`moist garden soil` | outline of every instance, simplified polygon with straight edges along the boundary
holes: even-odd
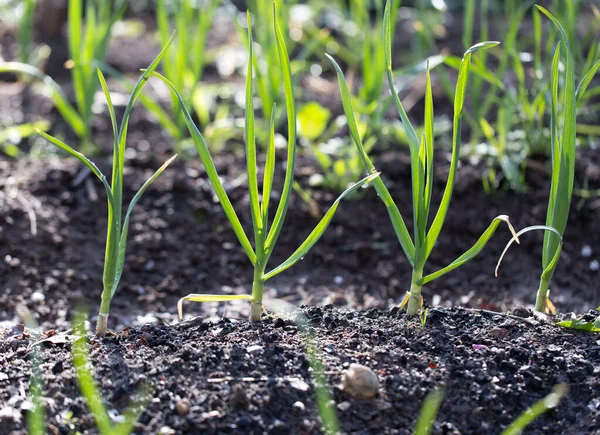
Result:
[[[424,328],[418,321],[408,321],[400,310],[359,312],[328,307],[302,308],[321,353],[343,433],[372,434],[410,434],[427,391],[442,387],[446,394],[432,431],[436,434],[498,434],[529,406],[549,393],[554,385],[568,382],[571,391],[559,405],[534,422],[525,432],[531,434],[600,434],[600,345],[593,334],[563,330],[522,310],[520,317],[460,308],[431,308]],[[143,384],[149,393],[146,406],[135,428],[137,433],[236,433],[309,434],[322,432],[317,413],[310,367],[303,345],[303,335],[289,319],[265,319],[260,323],[228,319],[206,322],[199,318],[177,325],[149,325],[129,327],[112,337],[88,340],[94,368],[109,414],[116,419]],[[47,417],[50,433],[95,432],[94,421],[78,391],[69,344],[54,336],[54,342],[40,342]],[[30,372],[28,356],[35,344],[28,335],[16,330],[0,344],[0,395],[4,405],[0,418],[1,433],[24,433],[24,397]],[[375,371],[380,383],[376,397],[358,400],[341,386],[343,371],[352,363],[360,363]]]
[[[572,390],[560,406],[533,424],[534,433],[599,433],[598,336],[559,329],[540,318],[517,319],[468,309],[504,311],[534,302],[540,269],[542,233],[528,233],[507,256],[497,279],[492,276],[497,258],[511,234],[502,227],[480,256],[465,266],[429,284],[423,291],[426,302],[434,306],[424,328],[389,309],[400,301],[410,282],[410,271],[380,199],[369,189],[359,198],[344,201],[327,232],[303,261],[266,283],[266,298],[323,308],[305,308],[321,348],[343,431],[362,433],[409,432],[425,394],[436,386],[444,386],[448,394],[436,423],[436,433],[497,433],[557,383],[568,382]],[[140,383],[150,383],[152,396],[139,424],[139,432],[156,432],[164,426],[179,432],[319,432],[307,359],[297,327],[274,319],[255,326],[244,321],[249,307],[244,303],[214,305],[184,304],[185,316],[203,315],[205,321],[176,328],[176,301],[189,293],[249,293],[253,273],[215,197],[201,163],[195,158],[178,160],[147,191],[133,213],[123,280],[112,304],[109,325],[118,335],[90,342],[95,372],[108,407],[121,412]],[[84,305],[95,320],[101,289],[106,223],[106,200],[100,184],[90,178],[77,180],[82,167],[73,160],[48,155],[14,160],[0,156],[0,325],[9,329],[0,342],[0,432],[24,431],[23,409],[30,371],[27,358],[33,342],[16,328],[16,307],[22,303],[32,311],[46,333],[69,330],[72,308]],[[517,228],[544,223],[549,185],[549,164],[544,160],[527,162],[527,192],[484,192],[481,181],[486,169],[462,162],[447,219],[426,271],[441,269],[473,245],[495,216],[506,213]],[[552,284],[552,299],[560,312],[585,312],[599,305],[598,284],[600,199],[594,198],[580,203],[575,198],[560,263]],[[93,429],[93,421],[78,392],[70,358],[70,343],[55,342],[42,345],[48,421],[58,432]],[[128,202],[147,177],[169,157],[173,143],[140,107],[133,111],[128,138],[125,197]],[[50,119],[53,133],[66,137],[67,143],[78,143],[49,102],[15,82],[0,84],[0,114],[6,124]],[[376,146],[376,163],[405,217],[411,215],[410,168],[407,150],[397,144]],[[233,142],[215,156],[218,171],[245,228],[251,229],[242,146]],[[318,222],[314,209],[294,195],[279,242],[270,263],[273,268],[291,254]],[[337,387],[342,371],[351,362],[360,362],[377,371],[382,385],[377,399],[359,402]],[[597,151],[580,148],[576,173],[576,186],[600,187],[600,169]],[[94,140],[104,150],[95,160],[105,173],[110,173],[111,132],[107,112],[93,119]],[[436,150],[435,205],[439,203],[448,171],[448,150]],[[310,176],[319,171],[308,153],[300,152],[295,174],[305,188]],[[325,188],[311,191],[318,212],[323,213],[337,194]],[[155,52],[147,42],[135,41],[149,59],[127,58],[135,68],[146,66]],[[340,115],[342,106],[330,95],[313,96]],[[284,153],[279,153],[275,187],[282,185]],[[179,416],[176,404],[189,399],[189,413]],[[450,113],[451,105],[442,103],[435,113]],[[337,93],[335,79],[330,76],[329,94]],[[440,306],[466,306],[449,310]]]

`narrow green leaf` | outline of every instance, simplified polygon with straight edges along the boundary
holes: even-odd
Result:
[[[112,209],[114,206],[114,201],[111,189],[104,174],[99,170],[95,164],[86,157],[63,142],[56,138],[47,134],[36,128],[37,133],[43,137],[48,141],[63,150],[83,163],[87,167],[101,180],[105,188],[110,206]]]
[[[497,42],[482,42],[472,47],[464,54],[462,63],[459,68],[459,73],[455,91],[453,128],[452,155],[450,169],[443,195],[440,205],[422,247],[416,252],[415,264],[418,269],[422,269],[431,252],[440,233],[446,217],[453,191],[460,152],[462,127],[462,113],[463,109],[471,59],[471,53],[481,49],[485,49],[497,45]]]
[[[247,11],[248,37],[248,61],[246,81],[245,110],[245,134],[246,150],[247,172],[251,214],[254,230],[256,240],[258,241],[259,234],[263,228],[263,224],[258,193],[257,169],[256,160],[255,125],[253,97],[253,42],[250,11]]]
[[[500,223],[505,222],[513,235],[513,240],[518,241],[518,236],[515,231],[510,222],[508,216],[504,215],[501,215],[496,217],[474,245],[468,250],[449,265],[442,269],[426,276],[416,283],[420,285],[424,285],[438,278],[470,261],[480,253],[491,238],[500,224]]]
[[[270,278],[287,269],[304,257],[324,233],[331,221],[336,211],[341,200],[347,195],[356,190],[365,184],[379,177],[379,173],[375,173],[364,178],[344,191],[336,200],[307,238],[295,252],[285,261],[281,265],[264,275],[264,280],[270,279]]]
[[[165,77],[158,73],[154,72],[153,75],[163,81],[171,90],[176,96],[183,114],[185,122],[195,144],[200,157],[215,192],[227,217],[231,224],[236,235],[241,245],[253,265],[256,261],[256,255],[247,237],[223,186],[218,174],[204,138],[194,123],[192,118],[181,96],[173,84]]]
[[[386,207],[398,239],[405,254],[412,266],[414,260],[415,248],[405,223],[401,215],[388,190],[381,179],[377,178],[373,183],[375,189]],[[377,172],[369,158],[361,140],[352,105],[351,96],[344,75],[336,61],[333,58],[326,54],[333,64],[337,74],[344,110],[346,116],[352,139],[357,148],[366,172],[370,173]]]
[[[126,243],[127,241],[130,216],[135,206],[149,186],[153,183],[172,162],[176,159],[177,155],[175,155],[165,162],[142,186],[138,191],[130,203],[123,222],[118,244],[118,252],[114,279],[111,290],[111,298],[113,297],[120,281],[123,269],[126,251]]]
[[[564,396],[568,393],[569,389],[568,384],[558,384],[553,389],[551,393],[535,403],[525,411],[506,428],[502,433],[502,435],[518,435],[522,434],[526,427],[543,414],[549,410],[555,408],[560,402]]]
[[[104,77],[100,68],[97,68],[97,74],[106,99],[111,121],[112,126],[113,130],[113,138],[116,143],[118,136],[118,128],[114,108],[110,94]]]
[[[534,225],[525,228],[521,230],[508,242],[499,258],[496,268],[495,272],[495,276],[498,276],[498,271],[501,263],[505,255],[510,247],[515,241],[519,244],[519,237],[527,232],[537,230],[541,230],[553,233],[558,236],[559,244],[562,244],[562,237],[559,231],[552,227],[544,225]]]
[[[188,301],[209,303],[214,302],[226,302],[236,300],[245,300],[252,301],[252,295],[228,295],[206,294],[191,294],[179,299],[178,304],[177,303],[178,309],[179,319],[182,320],[183,316],[182,309],[183,301]]]
[[[578,86],[576,90],[576,100],[579,101],[584,94],[587,88],[591,82],[600,66],[600,60],[598,60],[586,73]]]
[[[282,227],[288,208],[293,184],[295,163],[297,127],[296,124],[296,112],[291,70],[289,58],[283,35],[280,28],[276,10],[275,3],[273,3],[274,30],[276,37],[276,43],[279,56],[285,95],[285,102],[288,124],[288,147],[286,172],[283,189],[276,213],[271,228],[268,233],[265,244],[265,253],[269,256],[272,252]]]
[[[264,231],[267,231],[268,225],[268,211],[274,176],[275,164],[275,116],[276,104],[274,103],[271,112],[269,141],[268,143],[266,159],[264,171],[262,201],[261,208]]]
[[[414,435],[429,435],[434,426],[435,419],[445,395],[445,393],[441,390],[435,389],[428,393],[422,405],[414,431]]]
[[[75,109],[69,102],[59,85],[50,77],[34,66],[18,62],[0,62],[0,73],[12,73],[25,74],[41,81],[51,93],[51,97],[58,111],[73,130],[79,136],[83,136],[85,129],[84,123]]]

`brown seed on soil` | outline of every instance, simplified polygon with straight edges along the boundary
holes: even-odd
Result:
[[[379,381],[377,375],[368,367],[358,364],[351,364],[348,370],[344,372],[343,379],[342,379],[344,390],[354,397],[361,399],[368,399],[377,395],[379,388]]]

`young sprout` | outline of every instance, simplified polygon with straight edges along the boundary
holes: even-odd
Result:
[[[558,30],[561,39],[557,45],[552,63],[550,98],[550,119],[552,162],[552,177],[545,225],[529,227],[520,232],[537,229],[545,231],[543,244],[542,265],[543,272],[540,277],[540,282],[536,297],[536,311],[543,312],[555,310],[549,298],[549,285],[557,265],[562,246],[562,240],[568,219],[573,189],[576,152],[576,108],[578,100],[582,97],[596,72],[600,66],[600,62],[596,62],[585,75],[576,89],[575,82],[574,60],[567,33],[560,20],[543,7],[537,6],[538,10],[548,17],[554,24]],[[564,77],[560,77],[560,59],[563,48],[565,57],[564,62]],[[559,83],[564,83],[563,88],[560,93],[564,100],[563,107],[559,110]],[[500,260],[511,244],[511,240],[507,245]],[[563,120],[559,125],[559,112]]]
[[[289,58],[274,6],[274,28],[282,73],[288,122],[288,157],[283,189],[274,219],[270,224],[268,216],[275,165],[275,128],[274,111],[271,111],[269,141],[262,190],[262,198],[259,198],[256,158],[255,129],[253,98],[253,62],[252,33],[249,13],[247,14],[248,22],[249,60],[246,81],[245,139],[251,216],[255,243],[253,248],[244,230],[221,182],[206,143],[185,106],[183,99],[171,82],[158,73],[153,73],[168,85],[178,98],[186,123],[216,194],[244,251],[255,268],[251,295],[229,295],[191,294],[181,299],[178,304],[179,317],[182,318],[182,302],[186,300],[198,302],[218,302],[236,300],[247,300],[251,302],[250,321],[259,321],[263,310],[263,298],[264,282],[290,267],[303,258],[322,235],[331,221],[341,201],[345,196],[378,177],[378,173],[371,174],[349,188],[340,195],[307,238],[289,258],[277,267],[266,273],[266,267],[281,231],[288,208],[293,183],[296,148],[296,114]]]
[[[40,131],[37,132],[50,142],[78,159],[86,166],[101,180],[106,190],[108,205],[108,225],[103,280],[103,289],[96,331],[97,335],[104,336],[107,330],[107,326],[110,304],[119,284],[124,265],[129,223],[132,210],[150,184],[157,178],[176,157],[175,155],[166,162],[146,181],[133,198],[123,217],[123,173],[125,154],[127,129],[131,111],[135,102],[147,81],[165,54],[172,40],[172,38],[162,50],[139,79],[130,97],[121,122],[120,128],[118,128],[113,105],[104,77],[98,68],[97,73],[106,98],[111,119],[114,137],[113,163],[111,184],[109,184],[104,174],[86,157],[58,139]]]
[[[449,265],[442,269],[428,275],[424,275],[424,267],[439,236],[449,207],[454,185],[460,152],[462,115],[471,58],[474,52],[496,46],[499,42],[484,42],[474,45],[465,52],[460,65],[458,79],[455,92],[452,151],[450,170],[443,196],[438,210],[428,232],[427,225],[430,213],[433,182],[433,143],[434,131],[432,91],[429,70],[427,71],[426,84],[424,133],[419,139],[400,101],[393,80],[391,54],[390,2],[387,2],[384,14],[384,25],[385,57],[388,80],[398,111],[409,140],[411,161],[414,234],[414,243],[410,236],[404,220],[383,181],[379,178],[373,181],[375,189],[386,207],[400,244],[413,269],[410,289],[401,303],[401,308],[408,304],[407,311],[408,315],[415,315],[421,311],[423,300],[421,293],[422,286],[460,266],[472,259],[482,250],[501,222],[505,222],[513,234],[516,234],[506,215],[501,215],[495,218],[473,246]],[[350,129],[351,136],[360,153],[365,170],[370,173],[376,170],[366,151],[359,134],[352,104],[351,96],[343,73],[334,59],[330,57],[338,76],[343,105]]]

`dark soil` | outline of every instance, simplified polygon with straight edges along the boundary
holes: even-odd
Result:
[[[319,344],[343,433],[410,434],[426,393],[439,386],[447,393],[434,426],[434,434],[498,434],[529,406],[550,392],[554,385],[568,382],[571,391],[560,404],[533,423],[527,434],[600,434],[600,347],[593,334],[566,331],[534,317],[522,318],[459,308],[431,310],[425,326],[409,321],[396,309],[386,313],[376,310],[360,313],[328,307],[302,309]],[[150,400],[135,429],[140,433],[320,433],[320,423],[315,408],[313,385],[301,333],[290,321],[267,319],[260,324],[226,319],[210,322],[193,321],[178,327],[152,325],[130,328],[111,338],[90,340],[91,357],[104,400],[112,416],[118,416],[140,385],[150,385]],[[43,343],[42,355],[48,423],[53,433],[94,432],[93,421],[77,388],[69,344]],[[6,405],[0,417],[3,433],[25,433],[23,409],[30,368],[27,357],[32,344],[27,335],[17,334],[0,342],[2,373],[0,380],[0,396]],[[340,387],[342,372],[351,363],[360,363],[374,370],[380,381],[379,393],[372,399],[356,399]]]

